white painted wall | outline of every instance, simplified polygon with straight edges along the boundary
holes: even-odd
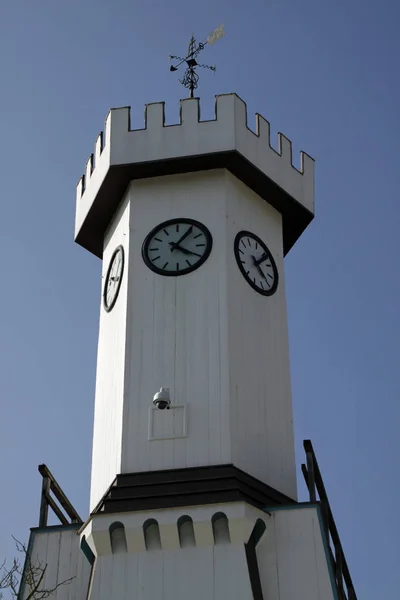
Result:
[[[103,270],[104,278],[111,254],[120,243],[124,244],[126,260],[123,282],[117,302],[110,314],[101,309],[94,432],[91,509],[97,503],[118,473],[233,463],[286,494],[296,498],[296,489],[282,241],[281,215],[224,169],[205,172],[133,181],[106,240]],[[142,260],[141,246],[148,232],[159,223],[177,217],[198,219],[209,228],[213,237],[213,247],[210,257],[197,271],[180,277],[162,277],[149,270]],[[277,292],[271,297],[260,296],[244,280],[234,258],[233,243],[236,232],[247,228],[265,240],[277,262],[280,280]],[[148,441],[149,409],[154,394],[161,386],[170,388],[172,403],[187,406],[187,438]]]
[[[229,401],[229,373],[227,341],[225,226],[225,178],[223,170],[204,173],[173,176],[132,182],[129,194],[131,201],[130,281],[127,323],[127,355],[122,472],[130,472],[169,468],[226,463],[230,462]],[[148,269],[141,258],[141,246],[146,235],[157,224],[179,216],[197,219],[209,228],[213,237],[213,249],[206,263],[190,274],[178,277],[162,277]],[[148,409],[154,394],[162,386],[170,388],[172,403],[187,405],[188,437],[183,439],[149,442],[147,433]]]
[[[268,524],[268,530],[261,540],[256,549],[264,598],[278,600],[292,600],[298,598],[310,600],[335,600],[331,585],[326,557],[324,549],[317,511],[315,507],[273,511],[272,517]]]
[[[90,502],[91,510],[96,505],[117,474],[121,471],[121,448],[124,389],[127,296],[129,271],[128,267],[129,247],[129,223],[130,205],[127,198],[122,202],[106,235],[104,247],[104,257],[102,269],[100,320],[97,364],[92,463],[91,497]],[[122,244],[125,248],[125,266],[117,302],[111,312],[107,313],[104,309],[102,295],[107,271],[111,257],[116,247]]]
[[[207,599],[222,600],[233,598],[244,600],[253,600],[244,544],[248,539],[256,521],[260,516],[268,522],[268,516],[243,502],[181,508],[113,514],[95,514],[82,533],[97,556],[95,564],[90,600],[128,600],[132,598],[140,600],[152,600],[159,598],[165,600],[187,599],[200,600]],[[127,552],[123,554],[112,554],[109,538],[109,527],[116,519],[124,525],[127,542]],[[193,519],[195,546],[180,548],[177,523],[182,515],[188,515]],[[221,511],[227,517],[230,536],[230,542],[215,545],[212,527],[212,516]],[[144,543],[143,525],[148,518],[156,519],[160,528],[161,548],[148,550]]]
[[[50,597],[55,600],[86,600],[90,576],[91,566],[80,549],[80,540],[76,529],[50,529],[31,533],[33,543],[31,553],[33,565],[47,566],[41,590],[52,589],[58,584],[72,577],[72,582],[61,586]],[[25,600],[29,592],[29,588],[25,587],[25,592],[21,600]]]
[[[156,550],[143,553],[102,556],[96,563],[92,590],[89,600],[128,600],[132,598],[139,600],[153,600],[157,599],[170,600],[184,599],[197,600],[222,600],[237,598],[241,600],[253,600],[243,544],[232,544],[205,548],[187,548],[183,550]]]
[[[226,211],[227,219],[226,242],[228,329],[229,365],[229,386],[232,462],[245,471],[293,498],[297,498],[289,356],[288,333],[282,235],[282,219],[279,213],[227,171],[225,176],[226,186]],[[236,233],[241,230],[248,230],[259,236],[267,245],[275,260],[279,275],[277,292],[268,298],[258,294],[247,284],[237,266],[232,247]]]

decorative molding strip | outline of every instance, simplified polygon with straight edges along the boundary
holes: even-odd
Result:
[[[187,405],[171,405],[168,409],[160,410],[154,406],[149,406],[149,414],[148,437],[148,441],[155,441],[179,439],[187,437]]]

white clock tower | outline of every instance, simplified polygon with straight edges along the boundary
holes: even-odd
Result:
[[[54,552],[42,555],[54,572],[58,549],[68,543],[76,564],[67,571],[75,577],[72,585],[57,587],[57,599],[84,600],[151,600],[224,599],[330,600],[338,597],[338,573],[332,575],[332,565],[327,534],[311,484],[319,473],[316,463],[308,462],[311,503],[297,502],[284,269],[284,258],[314,217],[314,161],[301,152],[300,171],[293,167],[291,142],[279,133],[278,152],[271,148],[269,123],[257,114],[255,131],[249,128],[245,104],[235,93],[216,97],[215,120],[201,121],[198,98],[181,102],[180,124],[165,126],[163,103],[145,106],[145,128],[131,131],[129,108],[111,109],[77,189],[75,241],[103,260],[102,272],[91,488],[90,515],[86,522],[62,529],[58,543],[49,527],[36,532],[47,536],[46,549],[53,539]]]

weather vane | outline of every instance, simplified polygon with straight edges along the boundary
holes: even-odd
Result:
[[[194,98],[194,91],[198,85],[199,76],[196,71],[196,67],[206,68],[215,72],[216,68],[215,66],[200,64],[199,65],[196,59],[205,46],[214,44],[219,39],[225,35],[223,25],[219,25],[208,37],[206,41],[197,43],[193,34],[188,47],[188,55],[184,58],[171,55],[169,57],[170,61],[175,60],[180,61],[175,65],[170,65],[170,72],[175,72],[185,62],[187,66],[186,69],[180,82],[184,87],[189,89],[190,97]]]

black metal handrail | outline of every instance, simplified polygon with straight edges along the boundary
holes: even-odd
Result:
[[[310,502],[314,503],[319,502],[322,512],[323,522],[336,584],[339,600],[357,600],[357,598],[337,529],[330,506],[325,488],[314,450],[310,440],[304,440],[303,444],[306,454],[306,464],[301,465],[303,475],[309,492]]]
[[[75,523],[82,524],[83,522],[79,515],[70,502],[64,493],[48,468],[45,464],[40,464],[38,469],[43,478],[40,509],[39,523],[39,527],[46,527],[48,523],[48,509],[50,507],[63,525],[67,525]],[[62,510],[51,495],[51,491],[62,508]]]

